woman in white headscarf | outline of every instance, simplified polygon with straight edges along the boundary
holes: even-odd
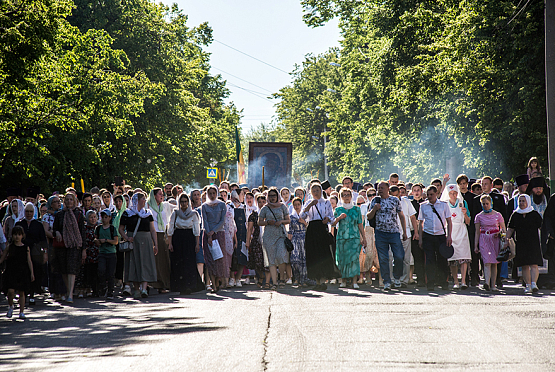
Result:
[[[341,188],[340,195],[342,201],[334,211],[335,220],[332,226],[339,224],[336,237],[336,263],[341,273],[342,278],[340,288],[345,288],[347,285],[347,280],[352,280],[352,284],[353,288],[358,289],[357,279],[360,274],[360,264],[359,257],[362,247],[367,245],[366,239],[363,227],[363,221],[361,212],[359,207],[355,205],[352,200],[352,191],[347,188]]]
[[[4,222],[3,231],[8,243],[11,242],[11,238],[12,234],[11,232],[16,223],[21,220],[25,218],[25,210],[24,212],[25,205],[22,200],[18,199],[14,199],[8,206],[6,214],[7,216]]]
[[[542,225],[542,218],[540,214],[533,209],[530,196],[526,194],[523,194],[518,197],[519,208],[514,211],[509,220],[507,234],[507,238],[505,242],[507,248],[509,239],[513,238],[516,243],[516,255],[513,262],[518,267],[522,267],[522,272],[524,280],[526,284],[525,293],[536,292],[539,290],[536,284],[539,274],[538,266],[543,266],[543,259],[539,237],[539,230]]]
[[[157,282],[157,277],[155,256],[158,252],[157,237],[152,214],[150,210],[145,209],[146,199],[146,195],[142,192],[138,192],[133,195],[132,200],[131,207],[125,211],[121,217],[119,229],[119,233],[123,240],[133,243],[133,249],[125,254],[125,267],[124,282],[134,282],[135,289],[134,294],[135,299],[148,297],[147,282]],[[133,234],[136,228],[138,233]]]
[[[454,254],[448,261],[454,281],[453,289],[462,289],[464,290],[468,288],[466,281],[467,273],[471,259],[471,253],[467,227],[471,219],[467,204],[464,200],[459,190],[458,185],[454,184],[449,184],[444,189],[440,200],[447,203],[450,207],[452,226],[452,232],[451,237],[454,250]],[[462,284],[459,285],[458,272],[459,266],[462,278]]]
[[[305,202],[300,215],[308,224],[305,241],[307,273],[308,277],[317,281],[316,290],[326,290],[328,286],[324,283],[326,279],[334,279],[338,276],[335,271],[334,242],[329,233],[328,224],[335,221],[334,213],[329,200],[324,199],[322,195],[322,186],[318,183],[313,183],[310,189],[312,199]]]
[[[170,288],[172,292],[180,292],[180,294],[188,294],[205,289],[203,283],[197,268],[196,255],[200,250],[200,218],[198,213],[191,206],[190,199],[187,194],[183,193],[178,198],[179,209],[173,210],[168,227],[169,245],[171,265]]]

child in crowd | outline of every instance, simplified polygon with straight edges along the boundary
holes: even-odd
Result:
[[[542,174],[541,166],[539,164],[537,157],[531,157],[528,163],[527,170],[527,174],[530,179],[534,177],[541,176]]]
[[[112,215],[110,209],[105,209],[100,212],[102,225],[97,226],[95,233],[96,238],[95,243],[99,247],[98,268],[98,275],[100,286],[100,288],[106,288],[106,298],[109,300],[113,299],[114,280],[116,267],[116,246],[118,243],[118,236],[115,228],[111,223]]]
[[[25,305],[25,293],[30,291],[31,282],[35,280],[33,270],[30,252],[30,248],[22,242],[26,236],[22,226],[15,226],[12,231],[12,242],[2,254],[0,258],[0,263],[6,261],[6,268],[2,277],[2,291],[7,295],[9,308],[7,314],[8,319],[12,317],[14,308],[13,303],[16,289],[19,294],[19,307],[20,311],[19,316],[20,319],[25,319],[24,309]]]

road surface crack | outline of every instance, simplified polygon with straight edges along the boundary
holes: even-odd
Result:
[[[268,347],[268,343],[267,345],[269,335],[271,320],[271,316],[272,314],[271,309],[271,305],[269,305],[268,308],[268,316],[266,332],[264,337],[263,344],[264,349],[263,352],[262,364],[264,372],[265,371],[267,371],[269,362],[266,360]],[[272,300],[272,296],[273,294],[271,292],[270,297],[270,301]]]

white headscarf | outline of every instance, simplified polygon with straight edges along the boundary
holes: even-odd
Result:
[[[352,207],[356,205],[356,201],[353,200],[353,193],[354,192],[350,191],[351,195],[351,202],[347,204],[342,201],[342,199],[341,195],[339,195],[338,200],[339,200],[338,205],[338,207],[342,207],[346,209],[346,210],[350,210]]]
[[[449,202],[450,200],[449,193],[452,191],[457,191],[457,197],[458,203],[463,203],[463,198],[458,187],[458,185],[454,184],[450,184],[445,187],[445,188],[442,193],[440,200],[444,202]]]
[[[151,211],[144,208],[144,206],[139,212],[138,207],[138,205],[139,193],[135,193],[132,197],[131,202],[131,207],[126,210],[128,217],[131,217],[137,214],[138,214],[140,218],[147,218],[147,217],[152,215]]]
[[[25,218],[25,205],[22,200],[18,199],[13,199],[9,204],[9,211],[11,216],[15,223]],[[12,204],[15,200],[16,201],[18,205],[18,214],[16,215],[13,213],[12,208]]]
[[[106,191],[102,194],[107,193],[110,195],[110,201],[109,205],[106,205],[102,196],[100,198],[101,202],[101,206],[105,207],[101,209],[105,209],[108,208],[112,213],[115,212],[116,212],[116,208],[113,202],[113,194],[108,191]]]
[[[524,209],[520,209],[520,205],[515,211],[515,212],[521,214],[525,214],[530,212],[534,210],[532,206],[531,199],[529,195],[525,194],[522,194],[518,196],[518,199],[520,199],[520,197],[525,197],[527,203],[527,207]]]

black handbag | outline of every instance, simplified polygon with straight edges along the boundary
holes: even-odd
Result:
[[[439,252],[444,259],[448,259],[452,257],[454,253],[454,248],[451,243],[451,245],[447,245],[446,240],[446,239],[440,243],[439,248]],[[434,206],[430,204],[432,211],[436,214],[439,219],[443,229],[445,236],[446,232],[445,227],[442,220]]]
[[[549,260],[555,256],[555,239],[548,238],[547,241],[547,247],[545,252],[543,255],[544,259]]]
[[[508,261],[510,256],[511,252],[509,247],[508,247],[501,249],[496,259],[499,262],[503,262]]]
[[[375,228],[376,228],[376,216],[377,210],[376,212],[373,217],[374,218],[368,219],[369,225],[370,227]],[[381,204],[381,199],[382,198],[378,197],[373,198],[376,200],[375,204]]]

